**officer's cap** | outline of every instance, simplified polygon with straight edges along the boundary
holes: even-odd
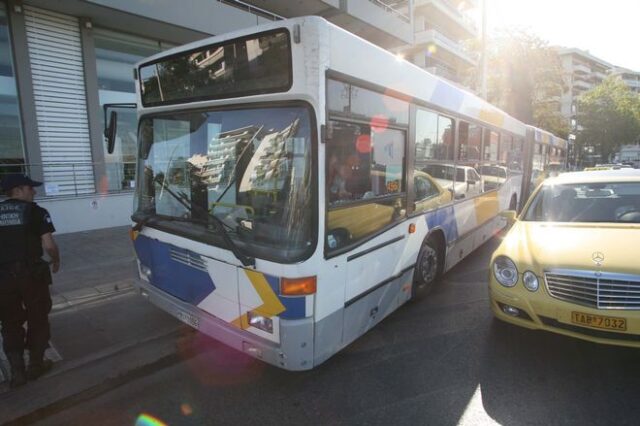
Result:
[[[2,191],[7,192],[16,187],[21,186],[27,186],[36,187],[42,185],[42,182],[35,181],[29,178],[27,175],[23,174],[12,173],[12,174],[3,175],[5,176],[0,175]]]

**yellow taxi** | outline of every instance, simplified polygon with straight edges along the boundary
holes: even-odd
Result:
[[[640,347],[640,169],[613,170],[566,173],[546,180],[531,197],[518,218],[513,211],[503,214],[514,224],[491,258],[489,283],[491,309],[498,319],[530,329],[540,329],[595,342]]]

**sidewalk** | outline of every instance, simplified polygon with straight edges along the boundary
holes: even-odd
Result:
[[[53,308],[50,316],[52,337],[47,356],[55,361],[52,372],[38,380],[10,392],[6,379],[8,367],[2,353],[0,363],[0,423],[33,421],[39,415],[92,389],[96,389],[121,378],[133,371],[175,355],[176,345],[181,336],[190,336],[192,332],[172,317],[153,306],[135,292],[133,281],[136,273],[134,255],[127,226],[55,236],[61,252],[61,269],[53,278],[52,292]]]

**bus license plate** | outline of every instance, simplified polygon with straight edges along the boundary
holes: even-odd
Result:
[[[176,317],[181,321],[190,326],[196,329],[199,329],[199,318],[196,316],[186,312],[182,311],[177,311],[176,313]]]
[[[609,330],[626,331],[627,329],[626,319],[622,318],[588,314],[574,311],[571,314],[571,319],[572,323],[579,325]]]

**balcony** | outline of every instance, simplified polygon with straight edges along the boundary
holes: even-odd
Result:
[[[581,90],[590,90],[593,86],[592,84],[585,80],[579,79],[574,79],[572,84],[573,88]]]
[[[432,66],[423,68],[430,73],[437,76],[442,77],[452,82],[458,82],[458,77],[454,70],[453,71],[450,67],[438,65]]]
[[[411,15],[409,10],[410,4],[409,0],[369,0],[369,1],[385,10],[388,13],[394,14],[400,19],[408,23],[412,22],[411,21]]]
[[[414,0],[414,16],[423,15],[429,18],[430,21],[440,23],[442,27],[442,32],[456,39],[464,39],[473,38],[478,36],[478,31],[475,21],[460,10],[449,0]]]
[[[624,83],[631,88],[634,89],[640,88],[640,80],[632,79],[623,79]]]
[[[307,0],[294,2],[290,0],[243,0],[247,4],[264,8],[267,2],[269,11],[287,18],[311,15],[321,16],[335,24],[375,44],[387,49],[413,43],[413,33],[412,18],[409,0]]]
[[[594,71],[593,74],[593,78],[598,80],[600,81],[604,80],[607,76],[605,73],[597,71]]]
[[[477,66],[477,61],[463,48],[461,44],[452,40],[435,30],[427,30],[425,31],[417,32],[415,35],[415,45],[433,44],[438,48],[446,50],[451,54],[470,65]]]
[[[589,74],[591,73],[591,69],[587,66],[583,64],[574,64],[573,67],[573,72],[577,74]]]
[[[466,7],[468,9],[474,9],[479,7],[479,1],[477,0],[448,0],[452,3],[457,7],[462,6]]]

